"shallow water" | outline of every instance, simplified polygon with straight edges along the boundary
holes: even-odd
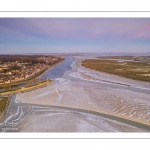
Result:
[[[41,76],[40,75],[40,79],[46,78],[50,79],[54,79],[60,77],[62,77],[66,71],[71,70],[71,66],[69,65],[71,65],[74,60],[75,62],[74,58],[70,57],[65,57],[66,60],[60,64],[56,66],[50,70],[46,72]]]
[[[15,97],[14,95],[10,106],[5,116],[4,122],[1,124],[0,128],[1,132],[9,132],[7,131],[16,132],[144,132],[148,131],[147,129],[134,125],[123,120],[120,121],[119,119],[116,120],[112,117],[114,116],[149,124],[150,122],[150,87],[149,83],[136,81],[99,72],[85,68],[80,65],[80,58],[66,57],[66,61],[45,73],[41,78],[46,78],[54,79],[54,82],[46,87],[29,92],[20,94]],[[107,118],[102,115],[103,113],[109,116]]]
[[[9,112],[6,116],[3,125],[1,125],[0,131],[3,132],[143,132],[147,131],[130,125],[119,122],[118,121],[102,117],[102,116],[72,110],[64,108],[57,108],[44,106],[34,105],[22,104],[21,106],[18,102],[16,105],[13,101],[10,108],[9,107]]]

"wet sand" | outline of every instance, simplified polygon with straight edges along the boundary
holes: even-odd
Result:
[[[28,92],[19,94],[13,97],[9,108],[6,114],[3,122],[0,126],[0,131],[3,132],[145,132],[150,131],[150,84],[146,82],[137,81],[128,79],[121,77],[100,72],[86,68],[81,66],[81,62],[86,57],[75,57],[76,61],[71,64],[72,69],[70,70],[66,69],[68,66],[65,61],[62,65],[58,65],[56,71],[52,70],[54,74],[51,75],[49,71],[47,75],[53,76],[54,82],[50,84],[45,87]],[[66,63],[65,74],[58,78],[59,69],[65,66]],[[68,61],[69,66],[71,61]],[[54,78],[55,74],[57,77]]]
[[[47,107],[41,106],[42,107],[37,106],[33,106],[35,107],[32,107],[32,113],[31,113],[24,118],[16,127],[18,128],[18,132],[68,132],[146,132],[146,130],[142,129],[114,120],[97,115],[85,112],[72,110],[68,110],[67,108],[62,109],[60,108]]]
[[[17,97],[16,101],[23,104],[39,105],[50,106],[55,106],[61,108],[63,107],[72,108],[72,110],[76,110],[76,113],[80,113],[82,112],[91,115],[95,115],[90,112],[100,113],[113,117],[99,116],[93,116],[95,117],[99,117],[100,121],[101,119],[106,121],[106,117],[111,122],[118,119],[112,117],[121,118],[127,120],[125,121],[121,120],[114,124],[115,128],[114,131],[118,131],[125,132],[122,128],[121,122],[128,123],[123,125],[126,126],[125,131],[131,131],[135,132],[144,131],[144,126],[148,125],[145,129],[150,126],[150,95],[149,97],[150,89],[150,84],[145,82],[137,81],[100,72],[86,68],[81,66],[81,61],[85,58],[76,57],[77,61],[72,64],[72,70],[65,73],[63,77],[59,78],[55,78],[55,82],[52,84],[46,87],[29,92],[20,94]],[[68,112],[64,114],[59,116],[63,117],[58,119],[58,120],[51,117],[50,122],[56,125],[58,121],[63,120],[64,126],[60,129],[53,130],[56,131],[66,131],[65,123],[65,117],[66,119],[66,126],[69,126],[70,130],[68,127],[67,131],[81,131],[83,130],[75,129],[75,127],[70,127],[73,125],[70,121],[69,125],[67,117]],[[34,115],[30,113],[21,123],[25,121],[31,124],[30,120]],[[98,127],[99,131],[111,131],[112,127],[100,130],[101,125]],[[87,131],[98,131],[97,129],[93,130],[88,125]],[[33,122],[35,121],[34,126],[37,126],[36,121],[37,117],[36,116]],[[48,131],[53,131],[50,127],[46,126]],[[79,123],[79,119],[82,115],[80,114],[80,117],[78,115],[78,120],[75,124]],[[46,121],[43,117],[42,121],[45,125]],[[22,131],[29,131],[25,128],[22,128]],[[74,116],[71,111],[70,117]],[[39,117],[44,114],[44,110]],[[66,111],[70,111],[68,108]],[[79,108],[82,111],[78,111]],[[39,111],[35,113],[40,113]],[[18,127],[21,125],[19,123]],[[141,128],[143,124],[143,129]],[[47,129],[42,129],[45,131]]]

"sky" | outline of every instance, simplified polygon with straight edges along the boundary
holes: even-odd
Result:
[[[23,53],[141,53],[150,52],[150,18],[0,18],[0,54],[9,54],[16,53],[14,54]]]

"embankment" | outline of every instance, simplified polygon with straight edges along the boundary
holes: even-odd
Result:
[[[43,87],[52,82],[52,80],[47,80],[39,84],[27,87],[25,87],[21,88],[8,91],[1,92],[0,95],[0,96],[4,96],[13,94],[18,93],[29,92],[27,91],[35,90],[35,89]]]
[[[0,124],[2,122],[5,114],[9,106],[10,102],[11,101],[9,97],[2,97],[1,104],[2,102],[2,105],[0,111]]]

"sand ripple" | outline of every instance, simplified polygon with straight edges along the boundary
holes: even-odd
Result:
[[[138,90],[143,89],[150,90],[150,85],[146,83],[135,81],[130,80],[103,73],[102,74],[96,71],[90,71],[90,69],[86,69],[82,67],[77,67],[75,62],[74,65],[74,70],[65,74],[65,76],[61,78],[56,78],[57,82],[46,87],[30,92],[20,94],[17,98],[17,102],[43,105],[63,106],[67,107],[76,108],[98,112],[102,112],[107,114],[111,114],[115,116],[119,116],[120,117],[150,125],[150,98],[149,94],[142,91],[137,91],[137,86]]]

